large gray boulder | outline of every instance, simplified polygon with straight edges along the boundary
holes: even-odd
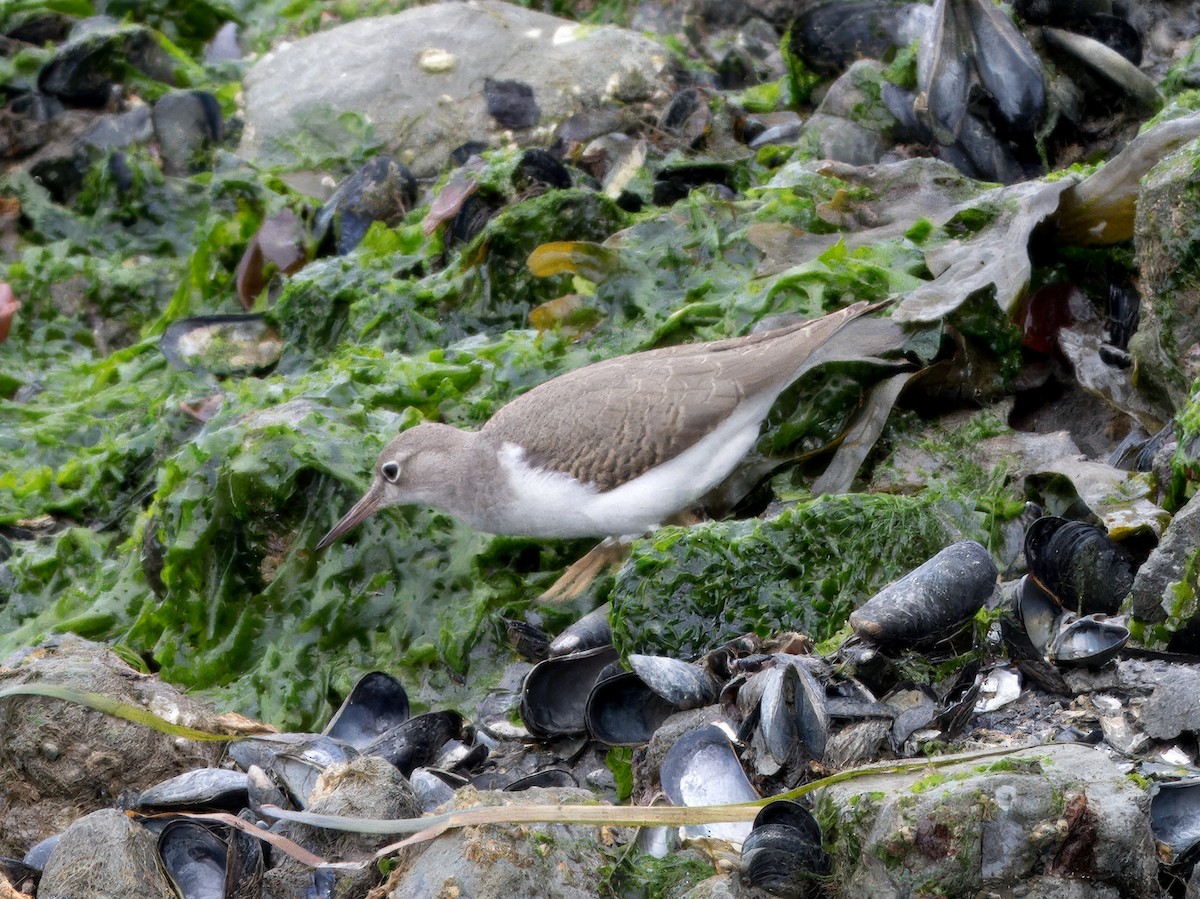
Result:
[[[919,894],[969,896],[1014,890],[1038,880],[1039,889],[1021,895],[1097,897],[1158,897],[1157,858],[1147,815],[1146,793],[1129,781],[1102,750],[1076,744],[1038,746],[998,760],[969,760],[958,766],[905,775],[883,774],[848,781],[818,791],[814,798],[835,863],[834,875],[845,899],[898,899]]]
[[[292,166],[302,162],[295,148],[338,144],[338,117],[347,112],[365,116],[384,148],[420,177],[432,175],[445,164],[449,151],[469,140],[496,142],[512,137],[522,143],[546,143],[556,123],[573,114],[605,107],[663,102],[669,95],[668,55],[660,45],[636,33],[613,26],[588,26],[495,0],[474,0],[421,6],[395,15],[358,20],[277,48],[255,65],[244,81],[246,125],[240,151],[262,164]],[[537,122],[527,127],[506,128],[489,113],[485,90],[490,81],[494,89],[496,82],[519,82],[531,88]]]

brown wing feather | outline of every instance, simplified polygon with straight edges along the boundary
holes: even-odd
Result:
[[[848,321],[876,307],[860,303],[818,319],[780,329],[737,338],[656,349],[600,362],[552,379],[506,405],[487,422],[481,433],[494,443],[515,442],[526,448],[526,460],[543,468],[566,473],[605,492],[685,451],[727,417],[744,397],[763,391],[780,392],[797,377],[806,358]]]

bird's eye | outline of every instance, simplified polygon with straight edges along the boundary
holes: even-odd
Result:
[[[395,483],[399,476],[400,472],[400,465],[395,461],[389,461],[382,466],[380,470],[385,479],[390,482]]]

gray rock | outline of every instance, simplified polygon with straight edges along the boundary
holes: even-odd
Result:
[[[485,82],[517,81],[530,87],[540,115],[540,125],[518,135],[521,142],[538,142],[543,127],[547,137],[557,122],[576,112],[622,103],[639,103],[668,96],[667,53],[656,43],[630,31],[611,26],[585,26],[495,0],[472,0],[423,6],[390,16],[357,20],[273,50],[249,72],[244,82],[246,123],[240,152],[266,165],[295,165],[298,161],[289,149],[296,140],[329,142],[337,116],[348,112],[364,115],[387,150],[421,178],[442,168],[450,150],[468,140],[496,141],[505,131],[487,112]]]
[[[95,812],[78,820],[64,832],[48,861],[38,888],[38,896],[44,899],[75,899],[86,896],[96,899],[173,899],[175,894],[159,864],[156,836],[115,808]]]
[[[1186,732],[1200,733],[1200,669],[1194,666],[1161,664],[1152,667],[1147,665],[1145,671],[1157,671],[1161,676],[1156,679],[1149,694],[1141,705],[1140,725],[1146,735],[1157,740],[1171,740]],[[1126,678],[1122,669],[1122,682]]]
[[[594,825],[525,825],[504,827],[464,828],[443,834],[418,853],[410,852],[400,857],[385,887],[387,899],[408,899],[415,896],[453,895],[463,899],[505,896],[536,896],[545,899],[591,899],[600,895],[599,868],[605,861]],[[534,788],[520,793],[478,792],[466,786],[458,791],[453,805],[459,809],[482,805],[495,806],[548,805],[595,802],[594,794],[587,790]]]
[[[163,734],[141,725],[69,702],[36,696],[13,697],[0,704],[0,807],[6,811],[0,826],[0,854],[18,856],[39,840],[62,829],[81,814],[110,806],[126,789],[139,791],[189,769],[215,765],[221,753],[221,743],[197,743]],[[6,659],[0,667],[0,689],[28,683],[54,684],[80,692],[97,693],[188,726],[212,731],[216,726],[211,710],[156,678],[138,673],[105,647],[68,635]]]
[[[1136,574],[1131,595],[1131,610],[1134,617],[1152,625],[1163,624],[1163,636],[1174,633],[1186,627],[1196,616],[1197,576],[1196,555],[1200,546],[1200,501],[1193,497],[1172,519],[1158,544]],[[1196,647],[1187,648],[1177,647],[1182,651],[1197,651]],[[1151,632],[1150,639],[1159,635]]]
[[[962,896],[1013,895],[1038,872],[1069,883],[1053,892],[1028,892],[1020,895],[1158,897],[1157,860],[1148,820],[1146,795],[1127,780],[1103,752],[1085,745],[1046,745],[1002,760],[976,760],[921,774],[871,776],[828,787],[815,794],[816,807],[834,858],[834,876],[847,898],[887,899],[924,893]],[[1069,882],[1086,879],[1090,892],[1078,892]]]
[[[1182,225],[1200,216],[1200,194],[1195,189],[1195,168],[1200,142],[1194,140],[1164,158],[1142,180],[1136,205],[1134,242],[1143,295],[1138,329],[1128,347],[1138,363],[1139,386],[1153,385],[1175,409],[1188,400],[1188,387],[1200,371],[1200,283],[1197,279],[1197,251],[1192,230]]]
[[[895,121],[877,98],[882,66],[873,60],[858,60],[832,84],[815,112],[806,123],[802,139],[811,145],[819,157],[857,166],[878,163],[892,142],[882,132]],[[874,91],[868,89],[873,83]]]
[[[379,756],[360,756],[346,763],[331,765],[318,779],[307,810],[315,814],[383,819],[418,818],[422,813],[420,803],[412,787],[396,767]],[[355,834],[293,824],[285,830],[291,839],[331,861],[338,861],[370,855],[380,843],[388,841],[376,834]],[[288,857],[264,876],[264,891],[267,899],[283,899],[304,894],[312,872],[308,867]],[[359,872],[337,874],[338,896],[365,895],[371,884],[372,872],[369,868]]]

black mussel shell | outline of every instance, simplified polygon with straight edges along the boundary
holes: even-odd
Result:
[[[732,190],[733,170],[730,165],[719,162],[700,162],[685,161],[665,166],[656,173],[653,191],[653,203],[666,207],[689,195],[693,188],[711,184]]]
[[[1142,37],[1135,27],[1123,18],[1103,13],[1093,13],[1073,24],[1071,30],[1098,41],[1119,53],[1135,66],[1140,66],[1143,58],[1143,48]]]
[[[499,80],[488,77],[485,81],[483,91],[487,112],[503,129],[522,129],[532,127],[538,123],[541,113],[533,88],[529,84],[516,80]]]
[[[41,875],[41,869],[34,867],[23,861],[9,857],[0,857],[0,877],[4,878],[4,883],[16,891],[18,895],[36,895],[35,890]]]
[[[38,842],[26,852],[22,860],[24,864],[38,871],[43,871],[62,834],[55,834]]]
[[[1043,516],[1032,523],[1026,531],[1025,552],[1030,576],[1064,608],[1082,614],[1098,613],[1115,614],[1132,588],[1134,573],[1132,561],[1123,549],[1110,539],[1104,530],[1086,523],[1050,516]]]
[[[755,819],[751,833],[743,843],[741,880],[746,884],[764,889],[776,896],[796,898],[820,895],[823,883],[832,870],[831,860],[822,847],[820,826],[808,811],[794,801],[782,800],[766,805]]]
[[[513,172],[512,182],[517,191],[526,192],[535,189],[568,189],[573,185],[570,172],[560,159],[546,150],[534,148],[523,152]]]
[[[1049,645],[1046,654],[1049,661],[1059,666],[1074,667],[1101,667],[1116,656],[1129,640],[1130,632],[1127,627],[1116,621],[1108,620],[1104,615],[1090,615],[1064,622]]]
[[[452,711],[439,711],[419,715],[391,728],[368,743],[362,750],[362,754],[379,756],[394,764],[407,778],[416,767],[428,766],[447,742],[458,737],[462,733],[463,719],[459,713]]]
[[[605,603],[565,628],[550,644],[549,650],[550,656],[561,656],[611,645],[612,637],[609,615],[611,611],[611,603]]]
[[[796,687],[794,697],[795,720],[797,737],[812,758],[819,760],[824,757],[829,734],[829,713],[826,700],[826,689],[806,667],[799,665],[791,665],[787,667],[796,672]]]
[[[390,729],[408,720],[410,715],[410,706],[406,691],[399,681],[385,672],[375,671],[363,675],[352,689],[323,731],[325,735],[360,749]]]
[[[379,155],[370,160],[342,182],[317,214],[314,221],[314,237],[323,245],[331,235],[338,255],[346,255],[356,247],[374,222],[379,221],[389,227],[397,225],[416,204],[418,197],[418,184],[411,171],[402,163],[388,155]]]
[[[550,638],[541,628],[523,620],[508,618],[503,618],[502,622],[505,628],[507,642],[522,659],[532,663],[536,663],[544,660],[549,656]]]
[[[680,710],[698,708],[716,702],[719,686],[710,673],[699,665],[684,662],[670,657],[630,654],[628,660],[633,670],[651,690]]]
[[[225,842],[206,826],[195,821],[183,819],[169,822],[159,835],[158,848],[163,867],[181,899],[224,899],[226,886],[227,848]]]
[[[541,739],[585,733],[586,727],[586,709],[589,695],[604,669],[619,659],[616,650],[610,645],[567,655],[553,657],[532,667],[523,684],[520,712],[523,723],[532,735]]]
[[[1045,107],[1045,84],[1041,61],[1025,37],[1004,12],[990,0],[970,0],[966,5],[974,46],[974,70],[1000,116],[1015,134],[1032,136],[1041,123]]]
[[[826,76],[837,76],[858,58],[882,59],[897,43],[901,22],[907,13],[906,4],[881,2],[873,0],[834,0],[830,2],[811,4],[797,17],[789,31],[792,51],[812,70]]]
[[[756,683],[762,683],[761,693],[758,699],[758,725],[765,747],[775,761],[782,765],[788,761],[789,757],[796,747],[797,736],[796,727],[796,693],[798,689],[799,673],[790,666],[777,666],[755,674]]]
[[[156,810],[187,809],[191,810],[222,809],[236,812],[246,806],[248,797],[248,782],[245,772],[218,768],[201,768],[188,771],[148,788],[139,795],[136,804],[137,809]]]
[[[532,788],[576,788],[580,786],[574,775],[566,768],[547,768],[516,779],[504,786],[503,790],[507,792],[517,792]]]
[[[621,672],[616,675],[597,680],[587,699],[585,717],[587,732],[595,739],[608,745],[619,746],[639,745],[648,742],[658,728],[667,718],[678,710],[674,705],[657,694],[634,672]]]
[[[410,777],[410,782],[417,797],[422,809],[427,812],[431,811],[452,799],[457,788],[467,782],[465,779],[453,786],[437,773],[430,769],[417,768]]]
[[[1194,778],[1176,782],[1154,784],[1150,792],[1150,825],[1154,838],[1159,845],[1160,856],[1173,868],[1189,866],[1200,857],[1200,779]]]
[[[996,589],[998,574],[995,563],[986,548],[974,541],[961,541],[945,548],[911,572],[886,586],[850,616],[850,624],[861,637],[881,643],[901,643],[915,648],[932,646],[951,634],[974,616]]]
[[[305,807],[320,775],[332,764],[346,762],[357,753],[353,748],[323,735],[298,733],[287,733],[252,737],[230,743],[229,756],[245,771],[250,772],[251,766],[256,766],[279,781],[301,808]]]
[[[283,346],[281,338],[274,328],[260,315],[246,314],[195,317],[176,321],[165,330],[160,340],[160,349],[174,368],[208,372],[218,376],[226,376],[259,373],[271,368],[279,359]]]

